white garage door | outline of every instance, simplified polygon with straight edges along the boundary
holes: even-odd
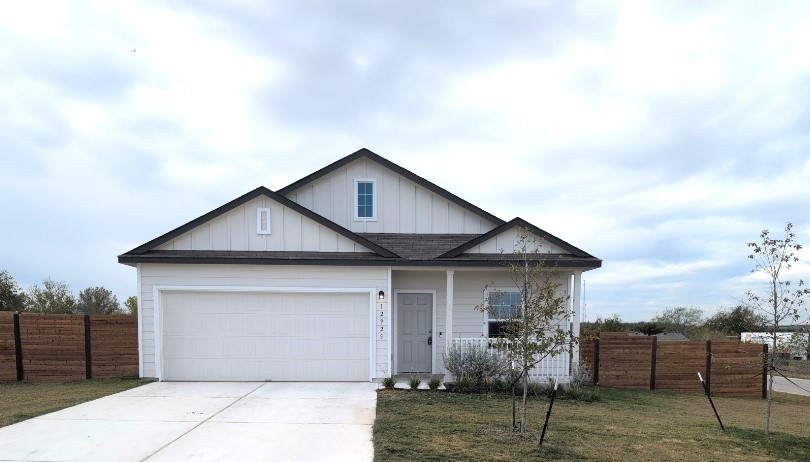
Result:
[[[169,380],[233,381],[237,380],[264,381],[368,381],[370,377],[370,294],[323,293],[170,292],[162,295],[163,366],[162,379]]]

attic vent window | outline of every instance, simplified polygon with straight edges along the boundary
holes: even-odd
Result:
[[[376,207],[375,180],[371,179],[357,179],[355,182],[355,215],[354,217],[356,221],[376,221]]]
[[[263,234],[267,235],[271,234],[270,208],[257,208],[257,234]]]

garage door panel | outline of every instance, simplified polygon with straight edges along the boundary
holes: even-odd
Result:
[[[287,293],[169,292],[163,298],[164,380],[323,380],[336,381],[359,380],[366,381],[370,379],[369,294],[329,294],[323,293],[291,294]]]

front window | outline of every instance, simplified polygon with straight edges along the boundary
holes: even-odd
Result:
[[[367,220],[371,221],[376,219],[375,188],[375,182],[372,180],[356,180],[356,198],[355,219],[360,220]]]
[[[520,292],[514,291],[509,292],[505,291],[493,291],[488,293],[488,303],[489,309],[487,312],[487,333],[489,338],[503,337],[503,327],[510,321],[518,320],[521,316],[521,296]]]

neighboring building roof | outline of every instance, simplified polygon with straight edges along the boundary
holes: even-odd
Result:
[[[420,176],[390,161],[366,148],[363,148],[279,190],[278,193],[284,196],[352,162],[361,158],[366,158],[379,164],[391,170],[438,195],[487,220],[497,225],[504,224],[503,220],[470,203]]]
[[[689,339],[687,336],[681,333],[660,333],[655,335],[658,341],[688,341]],[[641,336],[647,336],[646,334],[639,332],[632,332],[627,335],[636,337]]]

